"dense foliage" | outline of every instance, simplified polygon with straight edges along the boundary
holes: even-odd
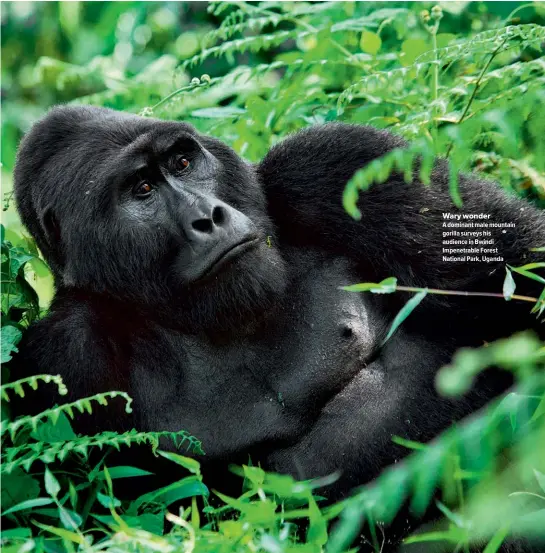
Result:
[[[255,162],[280,138],[307,125],[329,121],[359,122],[390,129],[413,141],[410,149],[391,153],[356,174],[345,190],[344,206],[356,218],[358,193],[382,181],[396,168],[410,176],[416,157],[422,158],[420,176],[426,183],[435,154],[452,160],[452,202],[458,203],[456,171],[472,169],[497,180],[506,189],[545,207],[545,56],[545,6],[540,4],[461,2],[434,7],[432,3],[274,2],[179,3],[175,2],[68,2],[2,3],[2,48],[4,225],[2,229],[2,542],[6,551],[223,551],[347,551],[363,527],[362,549],[379,552],[388,538],[383,529],[407,500],[418,514],[434,502],[446,518],[442,528],[408,540],[447,540],[459,552],[478,539],[493,553],[511,532],[531,535],[545,528],[545,450],[535,445],[545,442],[545,347],[534,336],[522,334],[478,350],[461,351],[439,374],[437,385],[446,394],[463,394],[478,373],[493,364],[515,372],[519,386],[472,419],[454,427],[430,445],[401,442],[416,451],[344,502],[324,507],[317,489],[328,481],[297,483],[288,477],[269,474],[254,466],[241,467],[241,497],[212,496],[202,478],[198,462],[183,453],[201,454],[201,442],[185,433],[104,433],[93,436],[76,436],[69,422],[81,413],[98,409],[116,395],[131,403],[129,396],[115,391],[79,400],[33,416],[12,416],[13,398],[24,398],[28,388],[47,387],[48,393],[66,394],[61,378],[46,375],[20,380],[9,363],[27,326],[46,311],[53,287],[48,269],[16,217],[10,191],[11,172],[19,137],[51,104],[69,102],[106,106],[160,118],[184,120],[228,143],[243,157]],[[140,468],[109,464],[110,451],[144,443],[188,473],[183,479],[129,501],[116,492],[118,479],[137,479],[150,473]],[[497,301],[516,300],[516,278],[531,278],[545,285],[544,263],[508,269],[503,291],[497,291]],[[392,278],[378,284],[362,283],[354,291],[394,294],[397,282]],[[398,326],[429,290],[421,290],[393,322]],[[181,454],[161,452],[159,438],[175,440]],[[545,310],[545,292],[528,305],[539,317]]]

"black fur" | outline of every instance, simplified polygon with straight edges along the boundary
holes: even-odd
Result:
[[[545,217],[530,205],[508,195],[495,184],[462,175],[463,210],[454,209],[449,193],[446,162],[437,162],[431,188],[395,176],[361,195],[362,221],[352,220],[343,210],[340,200],[345,184],[358,168],[404,142],[389,133],[368,127],[335,124],[307,129],[279,143],[255,168],[241,160],[230,148],[182,123],[166,122],[90,107],[58,107],[33,127],[21,145],[15,175],[15,189],[21,217],[55,272],[57,291],[49,315],[26,334],[19,358],[23,371],[61,373],[73,398],[113,389],[126,390],[135,400],[134,416],[94,418],[91,426],[151,430],[188,430],[202,440],[208,463],[259,461],[266,467],[307,479],[339,471],[342,477],[329,491],[331,497],[340,497],[407,452],[391,443],[392,434],[424,442],[510,386],[504,373],[487,372],[465,398],[447,401],[434,391],[434,375],[459,346],[477,346],[520,329],[539,328],[527,304],[485,298],[427,298],[385,345],[380,345],[397,310],[409,295],[346,294],[338,286],[396,275],[401,285],[501,292],[505,263],[446,263],[442,261],[442,212],[490,213],[494,222],[515,222],[516,228],[494,236],[506,263],[519,264],[538,258],[528,248],[545,245]],[[210,252],[243,234],[256,238],[253,246],[207,278],[194,277],[194,267],[210,264]],[[152,198],[134,198],[130,174],[143,157],[157,185]],[[179,174],[170,169],[173,154],[189,155],[190,167]],[[535,293],[532,282],[521,278],[519,292]]]

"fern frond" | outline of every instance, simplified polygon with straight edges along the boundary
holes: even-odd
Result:
[[[178,450],[185,444],[186,451],[198,454],[204,455],[201,441],[185,431],[171,432],[166,431],[160,432],[139,432],[134,429],[122,434],[108,431],[92,436],[81,436],[76,439],[55,442],[51,443],[43,441],[25,444],[15,447],[4,448],[2,459],[1,471],[10,474],[16,467],[21,467],[28,471],[34,462],[41,461],[47,464],[56,461],[64,461],[69,454],[74,453],[81,455],[84,460],[88,459],[89,450],[93,448],[103,449],[107,447],[112,447],[119,451],[122,446],[130,447],[134,445],[150,445],[153,453],[155,454],[162,438],[171,440]]]
[[[18,380],[17,381],[5,384],[0,387],[0,395],[2,399],[9,402],[10,400],[9,396],[7,392],[12,391],[21,397],[21,398],[25,396],[24,386],[28,385],[32,390],[37,390],[40,381],[47,383],[53,382],[57,385],[58,393],[61,395],[67,395],[67,389],[60,375],[55,375],[43,374],[41,375],[36,375]]]
[[[217,46],[205,49],[198,54],[187,60],[182,65],[182,70],[202,63],[207,59],[211,57],[217,57],[247,52],[248,51],[253,53],[274,48],[291,39],[295,39],[301,36],[308,36],[309,32],[302,32],[298,30],[292,30],[288,31],[279,31],[275,33],[253,36],[229,41]]]
[[[531,93],[534,98],[538,99],[541,92],[541,95],[545,90],[545,77],[533,78],[532,79],[517,85],[513,85],[501,90],[497,94],[491,95],[475,101],[471,113],[466,116],[466,121],[479,114],[493,105],[499,108],[513,109],[514,104],[511,102],[520,101]]]
[[[305,5],[285,10],[284,11],[282,5],[278,6],[282,11],[274,12],[260,5],[256,5],[245,2],[235,2],[230,4],[231,6],[236,5],[239,9],[228,14],[219,27],[219,28],[209,33],[204,37],[203,46],[208,47],[218,40],[225,40],[229,39],[238,33],[242,33],[247,32],[256,33],[261,31],[268,26],[276,27],[282,22],[289,22],[296,23],[296,19],[304,15],[315,15],[319,12],[321,13],[335,7],[335,2],[322,2],[318,5],[314,4],[310,5]]]
[[[383,8],[374,11],[364,16],[356,18],[349,18],[334,24],[331,28],[331,32],[348,31],[354,31],[359,32],[372,27],[376,28],[382,23],[387,20],[391,20],[400,17],[406,17],[410,11],[406,8]]]
[[[245,12],[237,11],[230,15],[223,22],[219,28],[208,33],[203,40],[203,46],[207,47],[219,40],[225,40],[229,39],[238,33],[242,33],[246,31],[256,33],[268,26],[277,27],[283,21],[289,21],[291,16],[276,14],[261,17],[246,19]],[[233,16],[240,14],[238,18]]]
[[[377,71],[363,77],[343,90],[338,99],[337,106],[337,115],[339,116],[343,114],[345,106],[351,103],[359,94],[366,93],[373,93],[374,89],[383,90],[395,79],[402,81],[409,78],[409,74],[415,70],[417,77],[422,69],[427,69],[429,64],[422,63],[417,65],[416,63],[410,66],[397,68],[387,71]]]
[[[237,68],[223,77],[212,79],[210,85],[222,86],[231,79],[236,82],[242,79],[249,81],[258,77],[264,76],[272,72],[288,69],[292,72],[299,71],[303,72],[309,69],[330,66],[349,66],[359,68],[361,67],[358,59],[342,59],[334,60],[330,59],[306,60],[301,58],[289,62],[279,61],[275,61],[268,64],[260,64],[253,67],[246,66]]]
[[[207,8],[207,12],[217,17],[219,16],[227,10],[233,7],[233,3],[231,2],[215,1],[211,1]]]
[[[545,26],[534,24],[508,26],[497,30],[485,31],[477,34],[469,40],[464,40],[456,44],[425,52],[416,58],[415,65],[440,62],[440,65],[472,55],[488,55],[501,46],[503,51],[513,47],[526,48],[533,45],[540,44],[545,40]]]
[[[103,406],[107,405],[109,399],[120,397],[126,401],[125,411],[128,413],[132,412],[131,406],[132,402],[132,398],[127,393],[119,391],[112,391],[98,394],[84,398],[49,409],[45,410],[34,416],[28,416],[22,417],[10,423],[5,424],[2,420],[1,434],[8,433],[13,441],[18,430],[25,427],[30,427],[35,431],[39,422],[48,419],[54,424],[56,423],[60,414],[64,413],[74,420],[74,410],[78,410],[81,413],[87,412],[92,414],[92,402],[95,402]]]
[[[532,77],[545,75],[545,56],[529,61],[521,61],[513,63],[504,67],[499,68],[489,72],[485,75],[481,81],[483,83],[492,80],[502,80],[502,86],[506,85],[504,79],[527,79]]]
[[[545,40],[545,27],[532,24],[509,27],[496,31],[489,31],[480,33],[471,39],[457,45],[449,46],[421,54],[412,65],[385,71],[377,71],[363,77],[345,89],[338,98],[337,111],[338,115],[342,114],[345,106],[351,103],[353,99],[364,92],[371,93],[376,89],[383,89],[395,79],[405,80],[421,74],[432,66],[437,64],[442,65],[470,56],[488,54],[492,53],[506,40],[502,50],[517,46],[522,48],[534,44],[538,44]],[[540,62],[536,62],[529,67],[530,71],[539,69]],[[521,68],[522,63],[510,71],[515,72]]]
[[[413,170],[418,159],[420,165],[418,177],[426,186],[430,183],[434,160],[436,153],[432,142],[425,139],[419,139],[406,148],[395,148],[383,156],[374,160],[355,173],[345,187],[343,194],[343,206],[350,215],[356,219],[361,218],[361,213],[357,207],[359,192],[367,190],[372,184],[385,182],[394,171],[402,173],[405,182],[411,182],[414,177]]]

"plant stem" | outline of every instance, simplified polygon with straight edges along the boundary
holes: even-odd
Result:
[[[435,103],[438,99],[439,77],[439,71],[437,55],[437,37],[438,23],[431,33],[432,39],[432,45],[434,53],[435,62],[433,66],[432,75],[433,80],[432,82],[433,96],[433,100]]]
[[[497,54],[503,47],[507,40],[507,37],[491,54],[487,62],[483,68],[478,78],[472,93],[470,97],[460,118],[456,124],[458,125],[462,123],[466,116],[476,96],[476,94],[480,86],[482,80],[491,63]],[[453,142],[451,142],[447,150],[445,158],[448,158],[451,152],[453,146]]]
[[[180,88],[174,91],[154,105],[149,108],[152,111],[164,104],[170,100],[177,95],[181,93],[199,88],[203,88],[207,87],[211,85],[215,82],[219,80],[218,78],[214,78],[207,82],[202,82],[198,84],[194,85],[190,84]]]
[[[513,16],[518,12],[524,9],[529,7],[533,7],[535,10],[534,2],[530,2],[522,5],[513,10],[507,17],[505,20],[506,24],[507,23],[512,20]]]
[[[462,296],[492,297],[496,298],[505,299],[502,293],[482,292],[459,291],[455,290],[446,290],[429,288],[425,288],[402,286],[396,286],[396,291],[413,292],[420,292],[426,290],[431,294],[441,295]],[[510,299],[535,303],[538,303],[538,298],[520,295],[513,295]]]

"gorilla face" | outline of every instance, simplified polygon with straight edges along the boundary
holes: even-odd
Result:
[[[66,108],[54,110],[34,128],[23,142],[20,158],[27,161],[17,168],[19,182],[18,199],[24,222],[37,238],[38,244],[53,268],[58,284],[108,294],[160,312],[170,312],[179,319],[179,310],[184,309],[184,325],[196,329],[233,326],[250,311],[266,309],[284,286],[284,266],[279,253],[266,238],[273,233],[266,211],[264,198],[253,169],[221,142],[199,134],[188,124],[145,119],[100,108]],[[34,174],[42,177],[38,184],[33,181]]]

